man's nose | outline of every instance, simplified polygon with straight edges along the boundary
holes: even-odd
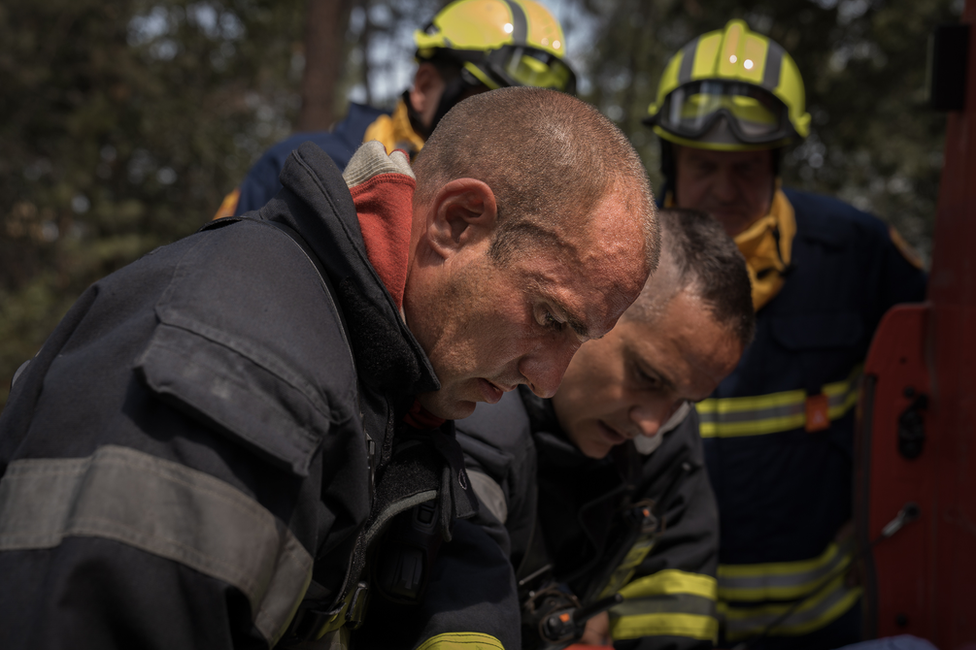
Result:
[[[556,392],[561,382],[563,376],[580,344],[575,338],[571,339],[567,337],[561,339],[556,343],[545,345],[521,358],[518,367],[528,386],[536,395],[545,398],[551,398]]]
[[[655,435],[668,418],[673,410],[666,400],[655,400],[651,401],[645,401],[632,407],[630,413],[630,419],[637,427],[642,435],[650,437]]]

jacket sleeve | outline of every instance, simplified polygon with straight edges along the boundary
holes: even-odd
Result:
[[[322,565],[326,586],[337,589],[345,573],[344,548],[369,513],[366,447],[353,415],[360,409],[355,396],[342,400],[354,375],[337,326],[311,283],[307,260],[275,255],[285,238],[251,240],[248,228],[221,229],[220,241],[237,241],[232,250],[259,251],[239,258],[242,265],[271,254],[277,270],[291,279],[301,314],[268,307],[267,296],[289,299],[268,274],[259,275],[273,286],[229,283],[223,275],[241,271],[227,260],[209,273],[190,273],[194,258],[211,255],[209,232],[163,249],[93,286],[68,315],[22,375],[0,421],[0,648],[268,648],[281,637],[312,576],[314,551],[333,541],[332,564]],[[297,335],[274,350],[253,344],[252,329],[269,323],[258,318],[238,319],[213,329],[206,311],[233,304],[245,314],[258,314],[252,299],[293,327]],[[309,377],[305,361],[325,378],[315,385],[331,389],[311,396],[282,377]],[[197,295],[175,290],[179,282],[196,287]],[[175,273],[170,262],[183,259],[185,272]],[[322,487],[327,468],[336,488]],[[154,297],[166,287],[175,287],[163,300]]]
[[[124,648],[207,647],[211,648],[268,647],[279,638],[312,573],[312,556],[281,520],[242,486],[216,478],[192,450],[184,447],[184,463],[126,446],[108,444],[83,457],[29,457],[11,462],[0,484],[0,613],[0,646],[6,649],[71,647]],[[259,460],[236,463],[232,471],[264,473],[269,492],[281,473]],[[233,452],[229,445],[213,448]]]
[[[469,650],[499,650],[503,648],[515,649],[519,647],[519,612],[513,571],[507,557],[493,538],[479,524],[465,520],[457,520],[453,529],[451,542],[442,546],[422,607],[421,618],[426,624],[420,636],[423,640],[419,647],[423,650],[451,650],[455,648]]]
[[[523,505],[522,484],[512,479],[514,456],[505,448],[503,433],[510,430],[505,423],[504,399],[497,408],[479,405],[473,417],[456,423],[458,443],[464,451],[467,476],[479,501],[479,511],[470,519],[459,519],[454,522],[451,540],[440,545],[422,601],[414,605],[395,604],[380,596],[370,602],[369,623],[353,635],[354,646],[370,648],[418,648],[422,650],[449,650],[462,647],[466,650],[495,650],[520,647],[520,612],[513,569],[509,556],[511,545],[507,523],[512,516],[519,520]]]
[[[522,531],[534,517],[535,494],[527,488],[534,485],[534,456],[526,446],[532,446],[527,417],[516,393],[508,393],[497,406],[479,405],[472,417],[457,423],[459,441],[465,453],[466,468],[479,502],[479,512],[470,520],[457,520],[451,542],[443,546],[424,603],[427,626],[421,637],[425,639],[422,650],[454,647],[461,639],[457,633],[490,635],[504,648],[519,648],[521,618],[511,554],[520,550]],[[487,648],[487,638],[473,637],[471,641]]]
[[[655,509],[663,521],[663,529],[650,553],[638,567],[632,579],[620,590],[626,601],[611,612],[611,633],[616,647],[622,650],[679,650],[712,648],[718,632],[718,622],[716,616],[718,536],[718,510],[703,462],[697,415],[693,410],[678,428],[668,433],[662,445],[643,464],[643,494],[659,503]]]

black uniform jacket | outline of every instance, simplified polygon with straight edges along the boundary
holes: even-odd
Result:
[[[93,285],[82,295],[14,385],[0,427],[0,648],[260,648],[276,644],[313,579],[320,602],[331,606],[352,589],[365,546],[362,532],[383,491],[384,464],[416,393],[439,388],[433,370],[367,258],[353,202],[337,168],[319,148],[306,143],[291,156],[282,173],[283,190],[265,208],[243,220],[216,222],[195,235],[161,248]],[[471,513],[463,475],[447,486],[456,515]],[[459,455],[450,424],[427,435],[446,456]],[[304,248],[278,223],[288,226],[308,244]]]
[[[567,584],[585,603],[598,597],[613,573],[624,563],[631,547],[621,548],[620,541],[633,531],[623,515],[634,504],[650,501],[661,527],[649,552],[641,556],[624,584],[625,603],[611,611],[611,634],[619,648],[710,648],[717,631],[715,601],[718,536],[717,510],[703,461],[697,416],[694,411],[676,428],[666,434],[662,444],[649,456],[640,456],[630,443],[616,448],[608,457],[598,460],[587,458],[564,436],[549,402],[522,391],[505,395],[497,406],[479,405],[472,417],[458,422],[458,439],[464,451],[469,475],[483,504],[476,519],[509,551],[514,569],[521,578],[548,561],[554,564],[554,579]],[[544,560],[540,561],[535,534],[543,537]]]

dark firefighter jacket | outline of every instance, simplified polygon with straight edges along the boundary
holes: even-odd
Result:
[[[448,519],[474,513],[451,423],[422,433],[401,422],[416,393],[436,389],[439,381],[367,258],[352,198],[334,164],[315,145],[305,144],[289,159],[281,175],[285,189],[255,216],[210,224],[205,230],[153,252],[88,288],[15,383],[0,422],[0,642],[4,650],[58,648],[267,648],[283,637],[297,609],[308,626],[339,610],[336,620],[357,619],[360,607],[345,596],[355,593],[368,539],[395,510],[433,497],[428,478],[438,485]],[[484,595],[460,590],[459,603],[445,631],[465,630],[485,648],[510,643],[495,621],[461,616]],[[476,546],[476,562],[509,566],[477,526],[459,520],[454,532],[459,553]],[[436,616],[425,629],[425,648],[445,647],[457,635],[442,635]],[[399,463],[395,440],[419,440],[413,448],[423,462]]]
[[[366,105],[350,103],[348,115],[330,131],[297,133],[270,147],[251,168],[239,188],[239,195],[233,215],[239,215],[261,208],[281,190],[279,175],[290,153],[305,142],[312,142],[325,151],[340,170],[344,169],[352,156],[363,142],[363,136],[369,125],[386,112]]]
[[[470,478],[483,505],[476,518],[503,544],[508,545],[513,567],[521,578],[550,561],[554,564],[554,579],[569,585],[585,604],[619,588],[627,600],[611,611],[611,633],[617,647],[646,649],[711,648],[718,629],[715,611],[718,520],[716,507],[703,462],[697,418],[693,411],[678,427],[666,434],[661,446],[648,456],[640,456],[631,443],[617,448],[604,460],[587,459],[562,433],[549,402],[526,393],[505,395],[497,406],[479,405],[473,416],[458,422],[458,439],[464,450]],[[632,505],[649,502],[662,527],[652,540],[637,537],[624,516]],[[542,533],[541,559],[533,536]]]
[[[798,647],[799,635],[822,634],[825,648],[859,640],[856,605],[861,590],[846,585],[844,573],[852,558],[851,547],[834,538],[851,517],[853,432],[861,371],[872,336],[882,315],[895,303],[923,300],[925,274],[905,258],[883,222],[837,200],[807,193],[786,191],[795,212],[797,231],[792,247],[792,266],[779,293],[757,313],[757,334],[733,373],[722,382],[711,398],[698,405],[708,471],[718,500],[721,522],[719,597],[725,638],[733,643],[767,631],[771,637],[783,636],[783,647]]]

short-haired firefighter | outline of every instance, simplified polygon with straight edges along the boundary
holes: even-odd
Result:
[[[497,405],[479,405],[474,415],[458,423],[459,441],[465,452],[469,478],[482,506],[477,521],[506,545],[521,595],[523,649],[560,647],[581,636],[584,643],[645,650],[709,650],[718,635],[715,574],[718,560],[718,513],[705,468],[694,403],[706,398],[735,366],[753,334],[754,320],[748,279],[743,258],[715,220],[698,211],[663,210],[658,213],[662,231],[662,260],[639,297],[604,338],[585,343],[569,365],[562,384],[550,400],[524,392],[504,396]],[[624,602],[614,605],[618,591]]]
[[[573,94],[577,76],[565,61],[566,43],[560,23],[536,0],[455,0],[437,13],[424,28],[415,32],[417,69],[411,87],[404,91],[392,113],[366,105],[351,103],[345,118],[328,131],[297,133],[273,146],[252,167],[239,187],[226,196],[215,217],[233,216],[262,207],[280,190],[279,174],[290,152],[306,141],[312,141],[325,151],[342,170],[362,142],[377,140],[384,144],[389,154],[400,148],[412,157],[420,150],[438,122],[458,102],[474,94],[503,87],[524,86],[553,89]]]
[[[893,304],[923,299],[925,275],[895,231],[874,217],[833,198],[780,188],[779,165],[784,147],[808,136],[810,117],[805,108],[804,85],[795,62],[781,46],[734,19],[722,29],[701,35],[680,49],[668,63],[646,121],[661,139],[663,171],[668,182],[665,204],[708,211],[719,220],[747,259],[757,317],[757,336],[734,371],[698,409],[708,469],[718,500],[721,525],[718,588],[722,626],[721,644],[749,641],[752,648],[832,648],[860,640],[860,589],[847,578],[854,555],[847,524],[851,520],[852,444],[856,403],[863,361],[879,319]]]

